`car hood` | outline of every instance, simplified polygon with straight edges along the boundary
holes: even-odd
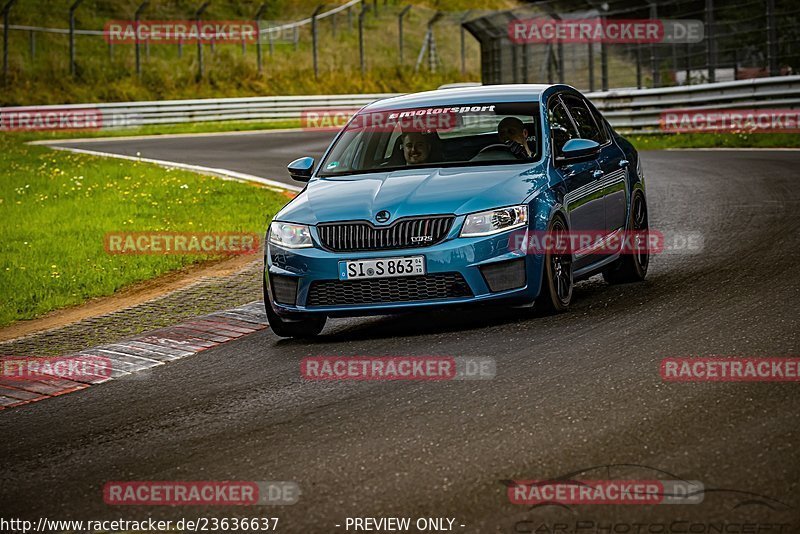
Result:
[[[402,217],[435,214],[463,214],[492,208],[524,203],[532,194],[546,183],[546,175],[540,166],[521,165],[497,165],[474,168],[405,169],[396,171],[335,177],[315,178],[307,185],[306,189],[275,216],[276,220],[313,225],[324,222],[351,220],[375,220],[375,214],[383,209],[389,211],[392,221]]]

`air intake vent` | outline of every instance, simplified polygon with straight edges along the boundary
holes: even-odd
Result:
[[[479,267],[491,292],[499,292],[523,287],[526,283],[525,259],[518,259],[489,264]]]
[[[439,273],[422,276],[405,277],[365,280],[341,281],[335,280],[312,282],[307,303],[307,307],[349,305],[419,301],[468,297],[473,295],[467,283],[459,273]]]
[[[296,302],[296,296],[298,283],[298,279],[293,277],[270,274],[269,278],[272,288],[272,294],[274,301],[280,304],[294,305]]]

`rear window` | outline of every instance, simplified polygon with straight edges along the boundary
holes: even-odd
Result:
[[[420,167],[477,166],[491,164],[532,162],[539,159],[541,142],[538,102],[518,102],[514,103],[484,103],[409,109],[401,109],[358,114],[349,123],[322,164],[320,170],[321,177]]]

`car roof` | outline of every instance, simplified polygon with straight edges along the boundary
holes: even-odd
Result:
[[[470,87],[458,87],[415,93],[379,100],[364,107],[362,111],[367,112],[437,106],[451,106],[465,104],[519,102],[540,102],[545,95],[557,90],[567,90],[576,91],[572,87],[562,84],[501,84]]]

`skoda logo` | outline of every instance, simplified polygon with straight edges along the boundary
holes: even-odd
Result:
[[[383,223],[387,222],[390,218],[391,216],[389,212],[385,210],[381,210],[376,214],[375,218],[377,222]]]

